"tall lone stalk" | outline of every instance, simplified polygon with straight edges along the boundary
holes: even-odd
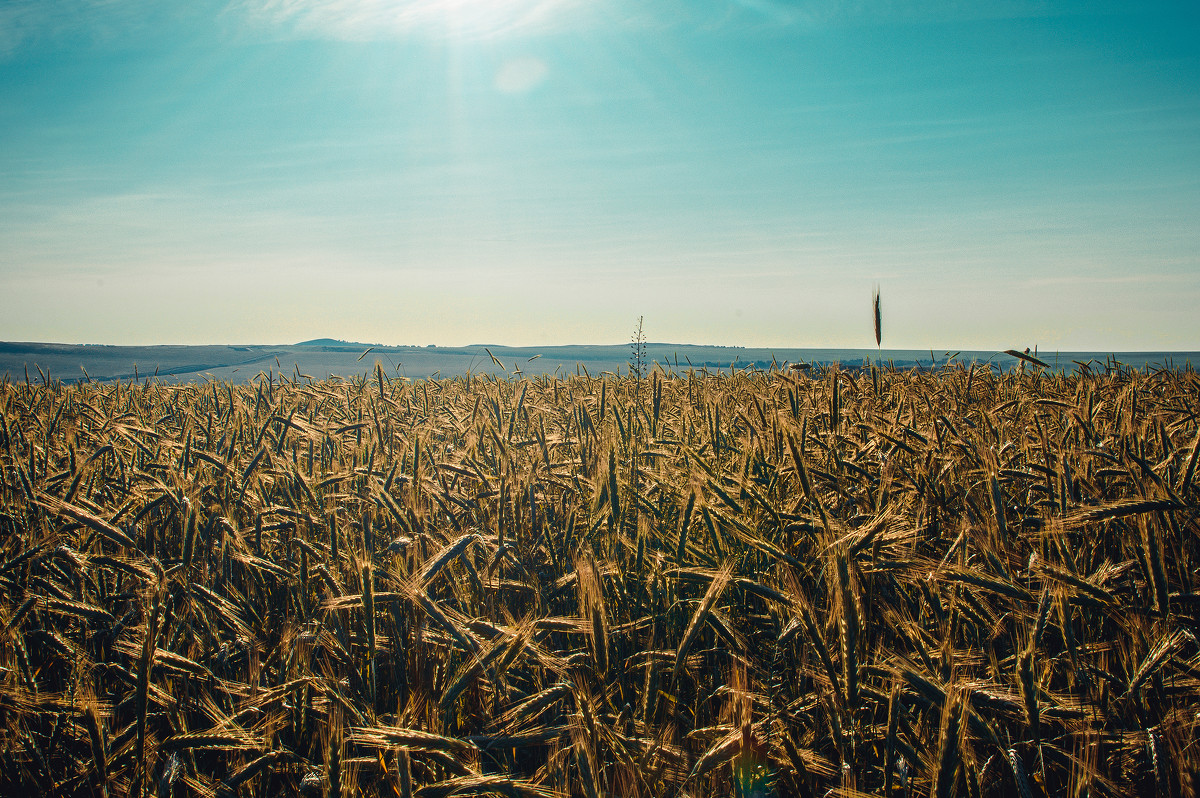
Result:
[[[877,362],[881,362],[881,315],[880,292],[877,286],[873,293],[873,311],[874,333],[877,346]]]
[[[644,316],[639,316],[637,325],[631,338],[630,351],[629,370],[635,381],[635,396],[640,402],[640,389],[641,381],[644,375],[646,364],[646,341],[643,326]]]

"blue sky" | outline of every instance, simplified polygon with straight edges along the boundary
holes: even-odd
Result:
[[[992,3],[741,0],[201,0],[189,4],[112,0],[6,0],[0,4],[0,339],[116,343],[284,343],[325,336],[390,344],[511,344],[620,343],[642,315],[651,340],[753,346],[872,347],[871,292],[882,291],[884,347],[949,349],[1200,350],[1200,8],[1194,4],[1001,0]]]

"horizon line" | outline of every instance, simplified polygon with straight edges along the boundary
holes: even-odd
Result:
[[[603,343],[559,343],[513,344],[497,342],[475,342],[467,344],[411,343],[390,343],[357,341],[329,338],[316,338],[295,342],[223,342],[193,343],[108,343],[92,341],[64,341],[0,340],[0,346],[45,346],[121,348],[254,347],[258,348],[320,346],[360,347],[391,349],[452,349],[497,348],[525,350],[544,348],[554,349],[571,348],[621,348],[630,346],[630,341]],[[1021,349],[1014,346],[1007,347],[961,348],[939,346],[929,347],[900,346],[884,348],[876,346],[783,345],[727,344],[664,341],[646,341],[644,346],[756,350],[764,351],[785,350],[854,352],[874,350],[882,353],[891,352],[988,353],[1003,354],[1009,349]],[[1168,349],[1050,348],[1029,347],[1029,353],[1136,354],[1140,355],[1153,354],[1200,354],[1200,349]]]

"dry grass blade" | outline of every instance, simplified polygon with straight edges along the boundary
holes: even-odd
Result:
[[[1133,693],[1157,670],[1163,666],[1174,653],[1184,644],[1188,642],[1195,644],[1195,637],[1187,630],[1177,630],[1173,635],[1164,638],[1149,651],[1130,680],[1126,693],[1128,695]]]
[[[478,643],[466,629],[453,622],[450,618],[423,589],[415,592],[415,598],[425,612],[447,631],[463,651],[477,656],[480,652],[480,647]]]
[[[271,751],[257,757],[241,767],[229,776],[223,783],[227,788],[234,789],[257,775],[277,762],[290,758],[292,754],[282,751]]]
[[[168,751],[191,749],[228,750],[261,750],[261,743],[249,735],[236,734],[186,733],[170,736],[159,744],[160,751]]]
[[[935,772],[933,778],[934,786],[933,795],[937,798],[950,798],[954,793],[954,784],[960,760],[959,753],[959,737],[965,710],[964,696],[961,691],[953,690],[943,708],[939,736],[940,737]]]
[[[848,559],[844,553],[839,553],[836,558],[836,569],[838,580],[837,592],[840,598],[838,617],[839,639],[841,648],[842,670],[846,706],[852,709],[858,707],[858,676],[857,645],[860,619],[860,615],[856,598],[856,590],[850,579]]]
[[[469,533],[461,536],[447,545],[432,558],[422,569],[416,578],[422,588],[426,587],[448,563],[461,554],[473,543],[481,540],[480,535],[473,533]]]
[[[114,621],[113,615],[102,608],[81,602],[63,599],[52,596],[39,596],[39,605],[41,609],[67,616],[77,616],[85,619],[92,623],[104,623]]]
[[[124,532],[106,521],[81,508],[48,494],[40,494],[36,500],[36,504],[57,515],[69,518],[97,532],[115,544],[129,548],[136,548],[137,543]]]
[[[731,568],[725,567],[712,576],[712,580],[704,596],[697,606],[690,619],[676,652],[675,659],[670,681],[673,685],[677,680],[691,646],[696,636],[729,582],[731,574]]]
[[[949,568],[939,572],[941,577],[950,581],[972,585],[1001,594],[1025,603],[1034,603],[1034,598],[1030,592],[1018,585],[981,573],[977,570],[967,570],[955,568]]]
[[[502,727],[506,729],[519,729],[534,721],[545,710],[556,702],[570,697],[572,693],[571,686],[565,682],[560,682],[546,689],[527,698],[506,711],[498,720]]]
[[[84,711],[84,715],[90,742],[93,760],[96,770],[102,795],[106,798],[109,793],[108,784],[109,780],[108,765],[109,755],[105,730],[95,705],[89,702]]]
[[[558,793],[528,782],[503,776],[488,775],[461,777],[431,784],[420,788],[414,794],[420,798],[449,798],[453,796],[482,796],[503,795],[515,798],[560,798]]]
[[[1185,496],[1192,483],[1196,469],[1198,460],[1200,460],[1200,427],[1198,427],[1194,439],[1189,455],[1188,455],[1186,468],[1180,478],[1176,491],[1181,496]]]
[[[1081,511],[1063,519],[1064,526],[1069,529],[1079,528],[1092,523],[1158,511],[1163,511],[1181,509],[1174,501],[1135,499],[1131,498],[1118,501]]]
[[[713,769],[733,759],[738,753],[741,747],[742,735],[740,730],[734,729],[707,750],[701,756],[696,762],[689,776],[690,781],[699,779]]]
[[[887,731],[884,743],[884,778],[883,791],[884,795],[891,795],[895,772],[897,734],[898,734],[899,715],[901,710],[900,699],[900,681],[893,681],[889,697],[888,710]]]
[[[590,736],[586,726],[578,714],[571,718],[570,734],[575,763],[580,775],[579,779],[585,794],[589,798],[601,798],[602,794],[598,782],[597,765]]]
[[[372,726],[370,727],[349,727],[346,732],[348,741],[358,745],[375,748],[389,748],[402,746],[412,750],[441,751],[472,761],[478,754],[478,747],[466,741],[414,729],[388,726]]]
[[[1029,354],[1013,349],[1004,350],[1004,354],[1006,354],[1044,369],[1050,369],[1049,365],[1043,361]]]
[[[1115,606],[1119,603],[1117,597],[1110,591],[1088,579],[1085,579],[1062,568],[1042,561],[1038,566],[1039,572],[1045,576],[1073,587],[1104,605]],[[1039,610],[1039,617],[1044,625],[1045,613]],[[1047,606],[1046,602],[1039,602],[1039,609]]]

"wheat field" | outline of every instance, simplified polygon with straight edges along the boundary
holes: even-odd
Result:
[[[0,793],[57,796],[732,796],[1193,796],[1200,771],[1200,647],[1198,643],[1200,380],[1192,371],[1135,371],[1112,364],[1063,376],[1032,368],[1002,374],[977,365],[926,371],[822,370],[517,379],[476,377],[408,382],[376,370],[362,379],[321,381],[265,375],[250,383],[0,384]]]

